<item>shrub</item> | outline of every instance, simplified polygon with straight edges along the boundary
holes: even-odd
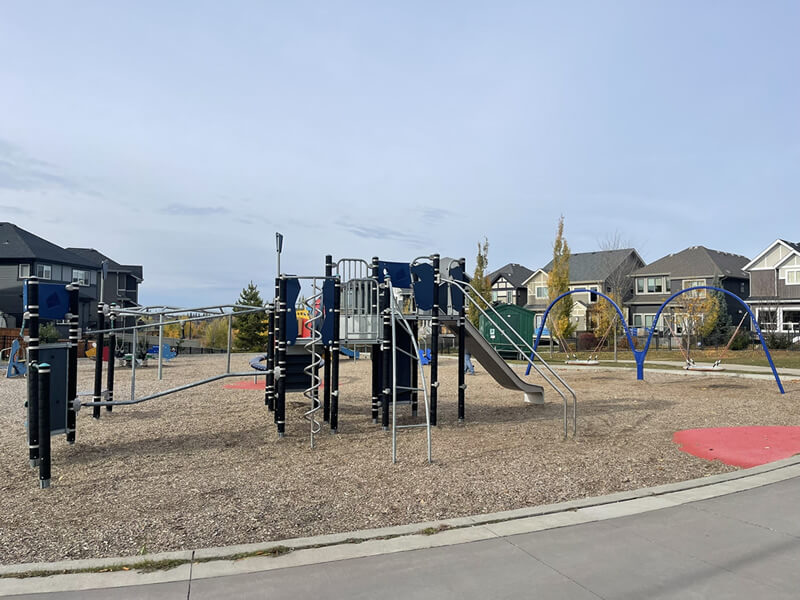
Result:
[[[42,343],[53,343],[58,341],[59,337],[59,333],[52,321],[40,326],[39,333],[39,338]]]

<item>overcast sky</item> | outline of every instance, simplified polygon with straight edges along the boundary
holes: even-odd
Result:
[[[120,262],[144,265],[143,302],[193,306],[234,301],[251,278],[269,298],[275,273],[274,231],[285,234],[283,271],[321,275],[326,255],[404,260],[433,253],[466,258],[471,273],[478,240],[488,237],[490,269],[514,261],[534,269],[548,262],[559,214],[573,252],[593,251],[616,232],[648,261],[695,244],[754,257],[778,237],[800,242],[800,1],[459,2],[144,2],[5,0],[0,21],[0,217],[62,246],[94,247]]]

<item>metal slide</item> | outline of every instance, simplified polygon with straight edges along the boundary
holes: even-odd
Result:
[[[465,323],[466,345],[466,351],[470,353],[492,377],[498,384],[507,389],[524,391],[526,401],[538,404],[544,403],[543,387],[524,381],[496,351],[491,345],[467,319]],[[445,317],[440,317],[441,322],[450,325],[456,324],[456,320]]]

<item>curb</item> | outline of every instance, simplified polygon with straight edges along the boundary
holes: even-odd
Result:
[[[430,522],[295,539],[136,556],[0,566],[0,575],[12,576],[0,579],[0,596],[38,592],[71,591],[184,581],[262,571],[471,542],[597,521],[670,507],[746,490],[800,476],[800,454],[786,459],[743,470],[682,482],[541,506]],[[133,569],[126,571],[57,574],[43,577],[13,578],[31,572],[98,570],[144,562],[177,561],[183,563],[168,570],[141,573]],[[232,559],[235,555],[265,553],[278,547],[291,550],[285,554]]]

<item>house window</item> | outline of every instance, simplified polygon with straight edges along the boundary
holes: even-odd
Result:
[[[26,279],[30,277],[30,264],[20,264],[18,270],[18,279]]]
[[[644,285],[645,279],[643,278],[637,278],[636,281],[636,289],[637,293],[643,293],[644,291]]]
[[[46,280],[50,280],[52,277],[52,270],[51,265],[42,264],[38,264],[36,270],[36,276],[41,279]]]
[[[687,289],[692,287],[703,286],[706,284],[705,279],[699,279],[695,280],[683,280],[683,289]],[[700,290],[694,290],[685,294],[687,296],[691,298],[706,298],[706,289]]]
[[[792,270],[786,272],[786,285],[800,285],[800,270]]]
[[[506,298],[507,298],[506,302],[509,304],[511,304],[514,302],[513,297],[513,292],[510,292],[510,291],[506,293]]]
[[[648,293],[662,293],[663,289],[663,282],[662,278],[648,277],[647,280],[647,289]]]
[[[639,314],[634,314],[633,316],[633,320],[632,325],[635,327],[643,327],[642,323],[643,315]]]
[[[669,277],[665,277],[664,279],[665,285],[665,291],[669,293],[670,291],[671,293],[671,280]]]
[[[89,271],[81,270],[77,269],[73,269],[72,274],[72,282],[77,284],[81,286],[90,286],[90,276]]]
[[[535,289],[535,295],[537,299],[547,299],[548,297],[548,287],[546,286],[537,286]]]

